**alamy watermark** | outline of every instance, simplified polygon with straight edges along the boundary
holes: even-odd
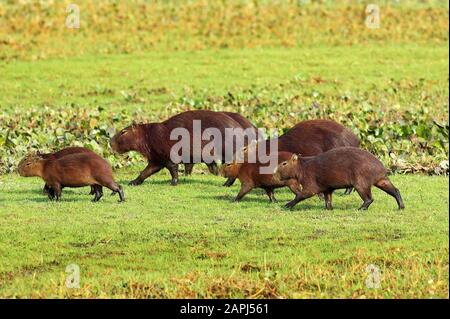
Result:
[[[79,7],[75,4],[71,3],[73,4],[69,4],[66,8],[66,13],[68,13],[65,24],[67,28],[72,29],[79,29],[80,27],[80,11]]]
[[[65,283],[66,287],[71,289],[76,288],[80,288],[80,267],[76,264],[68,264],[65,270],[66,274],[67,272]]]
[[[370,264],[366,267],[366,273],[368,274],[365,281],[366,285],[367,288],[372,289],[377,289],[381,288],[381,276],[380,269],[376,265]]]
[[[372,29],[376,29],[380,28],[380,20],[381,22],[380,15],[380,9],[378,5],[374,4],[368,4],[366,7],[365,11],[366,15],[365,24],[367,28]]]

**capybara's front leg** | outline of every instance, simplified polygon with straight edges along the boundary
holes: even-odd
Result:
[[[62,188],[60,184],[56,183],[56,184],[51,185],[51,187],[53,190],[55,195],[56,201],[60,202],[59,201],[61,200]]]
[[[174,162],[169,161],[167,164],[167,167],[171,175],[171,184],[172,186],[176,186],[178,182],[178,164],[172,163]]]
[[[359,210],[367,210],[370,205],[372,204],[373,200],[371,192],[371,187],[369,186],[364,186],[362,187],[358,186],[360,187],[355,187],[358,193],[363,201],[363,203],[359,208]]]
[[[269,198],[269,200],[271,203],[276,202],[276,199],[274,195],[274,189],[272,188],[266,188],[265,190],[267,195]]]
[[[253,189],[253,185],[243,183],[242,185],[241,183],[241,188],[238,194],[234,200],[235,202],[239,202],[243,197]]]
[[[295,206],[299,202],[311,197],[312,196],[314,195],[310,194],[307,194],[301,193],[303,194],[296,194],[296,196],[292,201],[288,202],[285,206],[285,208],[289,208],[289,209]]]
[[[226,181],[223,185],[223,186],[227,187],[231,187],[234,183],[236,179],[237,178],[232,177],[228,177]]]
[[[217,165],[214,161],[208,164],[206,164],[208,168],[209,172],[215,175],[218,175],[219,174],[219,170]]]
[[[187,176],[191,175],[193,170],[194,164],[192,163],[185,163],[184,166],[184,175]]]
[[[151,162],[149,162],[147,166],[140,174],[137,178],[129,182],[129,185],[133,185],[134,186],[142,184],[145,179],[161,170],[163,167],[162,165]]]
[[[342,194],[346,195],[350,195],[352,193],[353,189],[353,187],[349,187],[347,188],[346,188],[344,193]]]

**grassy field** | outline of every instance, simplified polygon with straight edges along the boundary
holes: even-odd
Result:
[[[369,31],[364,25],[362,2],[289,1],[275,6],[269,1],[156,1],[136,6],[134,1],[118,4],[114,1],[100,0],[96,4],[80,0],[83,27],[78,30],[63,29],[66,1],[0,2],[0,174],[0,272],[0,298],[130,297],[135,298],[237,298],[448,298],[449,267],[448,88],[448,2],[438,1],[381,2],[382,28]],[[231,188],[222,188],[223,179],[206,173],[205,167],[196,166],[192,177],[182,177],[178,186],[171,188],[167,171],[159,173],[137,188],[126,185],[145,165],[137,154],[121,156],[111,153],[107,143],[113,133],[134,121],[159,121],[186,109],[203,109],[239,111],[260,127],[286,129],[299,121],[312,118],[331,118],[346,125],[362,138],[362,145],[377,155],[394,173],[391,180],[401,191],[407,209],[398,212],[394,198],[374,188],[374,202],[367,212],[356,211],[362,202],[356,193],[349,196],[334,195],[334,211],[326,211],[318,197],[302,202],[291,211],[282,208],[293,196],[285,189],[276,192],[278,203],[270,204],[262,191],[255,190],[240,203],[231,203],[239,188],[239,181]],[[42,194],[42,180],[20,177],[13,171],[21,157],[31,150],[49,151],[69,145],[85,145],[107,158],[116,169],[117,180],[124,186],[127,202],[120,204],[106,193],[99,203],[91,203],[88,188],[64,190],[62,203],[49,202]],[[78,264],[81,272],[80,288],[70,289],[65,286],[67,265]],[[379,267],[381,288],[369,288],[366,283],[369,265]]]
[[[131,297],[136,298],[159,297],[282,297],[286,298],[319,297],[340,297],[431,298],[448,296],[448,177],[394,176],[393,181],[401,191],[407,208],[403,211],[397,211],[395,200],[378,190],[374,191],[374,202],[367,212],[356,211],[361,202],[358,195],[342,196],[334,194],[335,208],[332,212],[324,211],[322,202],[315,198],[301,203],[289,212],[281,206],[293,197],[287,190],[277,191],[278,203],[270,204],[262,193],[256,190],[240,203],[230,203],[238,190],[238,184],[229,189],[221,187],[223,178],[200,174],[182,179],[176,188],[169,186],[167,174],[162,173],[139,187],[124,187],[128,202],[119,205],[117,198],[106,195],[99,203],[91,203],[87,188],[64,191],[62,203],[49,203],[41,193],[42,182],[36,179],[25,179],[14,175],[0,176],[2,215],[0,222],[0,248],[1,254],[0,295],[4,297]],[[72,263],[79,265],[81,274],[80,289],[65,288],[65,267]],[[379,267],[381,274],[381,289],[366,288],[366,267],[371,264]],[[125,185],[138,171],[120,171],[118,180]]]

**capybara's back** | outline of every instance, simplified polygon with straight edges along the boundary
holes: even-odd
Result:
[[[93,153],[92,151],[84,147],[68,147],[55,152],[43,154],[44,153],[37,153],[44,158],[53,158],[58,159],[67,155],[82,153]]]
[[[360,142],[356,135],[344,126],[336,122],[329,120],[309,120],[298,123],[283,135],[279,137],[279,151],[286,151],[295,153],[299,153],[303,156],[313,156],[332,149],[335,148],[349,146],[358,147]]]

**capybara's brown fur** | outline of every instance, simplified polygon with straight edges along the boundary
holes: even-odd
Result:
[[[93,153],[92,151],[86,148],[82,147],[68,147],[52,153],[42,153],[38,151],[37,154],[38,155],[45,159],[58,159],[67,155],[79,153]],[[48,195],[49,191],[49,189],[48,185],[44,185],[43,193]],[[90,195],[95,195],[95,187],[93,186],[92,185]]]
[[[193,132],[194,120],[201,120],[201,135],[207,129],[213,128],[218,130],[221,135],[220,147],[221,154],[215,154],[220,160],[225,161],[225,145],[231,142],[226,139],[225,129],[242,129],[242,126],[231,117],[221,112],[216,112],[205,110],[198,110],[194,111],[187,111],[174,116],[163,122],[158,123],[140,124],[134,124],[122,130],[111,139],[111,146],[113,150],[119,153],[123,153],[131,151],[137,151],[147,158],[148,162],[147,166],[136,179],[130,182],[131,185],[139,185],[148,177],[166,167],[170,171],[172,179],[172,185],[176,185],[178,181],[178,163],[174,163],[170,157],[171,148],[180,141],[181,137],[175,140],[170,139],[171,132],[175,129],[180,128],[186,129],[190,135],[190,159],[187,161],[180,161],[185,164],[191,164],[195,162],[205,162],[199,153],[193,154]],[[211,140],[201,140],[200,151],[203,151],[204,147],[209,144]],[[210,170],[217,170],[216,163],[214,161],[206,163],[216,167]],[[215,140],[214,141],[219,147],[219,142]]]
[[[124,194],[121,186],[114,181],[111,167],[108,162],[98,155],[92,152],[80,153],[70,154],[57,159],[48,158],[46,159],[36,154],[29,155],[21,161],[18,170],[20,175],[26,177],[36,176],[41,177],[52,191],[49,194],[49,198],[53,200],[53,193],[58,202],[61,198],[62,187],[76,187],[91,186],[95,187],[95,196],[93,201],[98,201],[102,196],[102,186],[106,187],[119,194],[120,201],[124,201]]]
[[[335,121],[318,119],[320,120],[311,120],[303,121],[295,125],[284,134],[275,139],[278,148],[278,152],[289,152],[297,154],[301,154],[301,156],[314,156],[335,148],[348,146],[359,147],[360,142],[357,136],[350,130]],[[270,140],[266,140],[265,146],[267,155],[270,151]],[[351,193],[351,187],[344,192],[347,194]],[[265,142],[258,142],[259,145]]]
[[[404,205],[399,191],[391,182],[387,176],[387,170],[377,158],[367,151],[353,147],[342,147],[333,149],[313,157],[306,158],[293,154],[290,159],[279,164],[275,173],[275,178],[282,180],[289,180],[293,178],[297,179],[302,188],[301,193],[296,195],[295,199],[288,203],[286,207],[291,208],[301,201],[319,193],[323,193],[325,197],[326,209],[332,209],[332,194],[335,189],[354,187],[362,199],[363,203],[360,209],[367,209],[373,201],[371,191],[371,186],[376,186],[396,199],[399,209],[403,209]]]
[[[241,183],[241,188],[235,200],[235,201],[239,201],[250,191],[255,188],[261,188],[265,190],[271,202],[275,201],[274,193],[274,189],[287,186],[295,195],[300,194],[301,189],[296,179],[283,180],[275,179],[273,174],[266,174],[261,173],[260,168],[268,164],[262,164],[258,162],[254,163],[243,163],[233,162],[222,165],[220,172],[225,177],[239,179]],[[285,152],[277,153],[279,162],[288,160],[292,154]]]

